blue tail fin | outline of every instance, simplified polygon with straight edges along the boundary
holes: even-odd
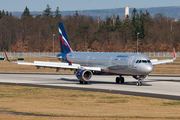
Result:
[[[64,27],[62,22],[59,22],[59,37],[60,41],[61,53],[67,53],[72,52],[72,50],[70,46],[70,44],[67,37]]]

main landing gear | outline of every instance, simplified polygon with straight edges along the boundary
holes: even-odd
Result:
[[[80,85],[81,84],[85,83],[83,84],[88,84],[88,82],[86,82],[79,80]]]
[[[116,83],[124,83],[124,77],[120,76],[118,77],[116,77]]]

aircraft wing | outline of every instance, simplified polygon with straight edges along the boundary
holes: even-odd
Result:
[[[53,68],[57,69],[57,71],[61,69],[85,69],[93,71],[101,71],[101,67],[94,67],[82,66],[79,64],[72,64],[70,65],[69,63],[53,62],[38,61],[34,61],[34,63],[28,62],[21,62],[13,61],[9,60],[9,59],[4,49],[5,58],[6,56],[7,61],[14,63],[16,63],[22,65],[27,65],[36,66],[38,70],[40,67],[49,68]]]
[[[92,67],[82,66],[79,64],[73,64],[69,65],[69,63],[54,62],[50,62],[38,61],[34,61],[34,63],[28,62],[14,62],[21,65],[27,65],[36,66],[38,68],[42,67],[47,68],[54,68],[58,70],[59,69],[86,69],[94,71],[101,71],[101,68],[99,67]]]
[[[151,62],[153,65],[162,64],[172,62],[176,59],[176,55],[174,47],[173,48],[173,54],[174,58],[172,59],[168,59],[162,60],[152,59]]]

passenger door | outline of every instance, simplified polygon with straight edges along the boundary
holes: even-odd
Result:
[[[128,61],[128,67],[131,68],[133,63],[134,56],[131,56]]]

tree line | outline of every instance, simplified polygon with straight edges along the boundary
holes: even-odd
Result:
[[[83,51],[116,52],[136,52],[137,48],[137,37],[138,39],[138,44],[139,52],[172,52],[172,47],[176,47],[176,51],[180,51],[180,22],[171,17],[166,17],[161,14],[157,14],[152,17],[148,11],[143,12],[141,11],[139,12],[134,8],[130,16],[126,19],[122,19],[117,15],[107,16],[105,20],[94,19],[92,16],[79,15],[77,11],[72,15],[62,16],[58,6],[54,14],[51,10],[50,6],[48,4],[42,14],[34,16],[30,14],[28,7],[26,7],[20,18],[13,16],[7,12],[0,12],[0,27],[1,25],[0,34],[0,52],[4,49],[7,51],[18,52],[52,52],[53,48],[53,34],[55,34],[54,39],[54,52],[60,52],[60,48],[58,28],[58,22],[63,22],[69,41],[71,46],[74,51]]]

